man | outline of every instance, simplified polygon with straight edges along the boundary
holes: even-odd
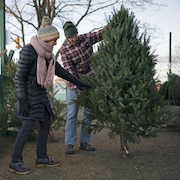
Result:
[[[66,39],[60,49],[61,56],[64,67],[67,71],[73,75],[78,78],[79,75],[90,76],[94,74],[91,63],[91,56],[93,52],[93,45],[98,42],[102,40],[102,35],[105,28],[96,32],[78,35],[78,31],[75,25],[71,21],[67,21],[63,26],[64,32]],[[77,99],[77,95],[79,92],[77,86],[71,83],[68,83],[67,90],[67,117],[65,131],[65,138],[66,154],[75,154],[74,147],[76,140],[76,122],[79,108],[78,104],[73,101]],[[95,151],[95,147],[94,147],[89,144],[90,140],[90,133],[91,119],[86,115],[89,113],[87,108],[84,108],[84,115],[80,135],[80,150]]]

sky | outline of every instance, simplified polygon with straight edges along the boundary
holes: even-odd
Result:
[[[160,76],[161,79],[166,78],[168,70],[169,70],[169,58],[168,60],[169,52],[169,35],[171,31],[172,42],[171,40],[172,50],[172,56],[176,56],[177,46],[180,46],[180,23],[179,19],[180,15],[180,0],[155,0],[153,1],[159,4],[162,4],[162,6],[152,6],[144,7],[144,9],[134,8],[130,8],[130,12],[131,11],[134,13],[135,17],[139,22],[140,20],[140,24],[148,24],[148,26],[152,29],[150,30],[149,30],[151,41],[150,40],[151,50],[154,51],[155,49],[155,54],[159,57],[158,59],[157,70],[161,77]],[[78,26],[78,28],[79,34],[84,33],[85,33],[91,30],[99,23],[102,23],[99,25],[105,25],[105,18],[104,14],[100,13],[99,14],[95,16],[97,17],[92,16],[89,18],[93,22],[93,18],[94,19],[96,19],[94,23],[90,23],[86,21],[85,21]],[[57,43],[57,44],[54,48],[54,52],[58,52],[57,51],[65,39],[63,30],[62,28],[58,28],[60,32],[60,38]],[[175,71],[179,72],[180,64],[177,61],[175,65],[176,67]],[[105,11],[106,15],[110,14],[112,12],[110,11]],[[15,54],[18,54],[19,52],[20,51],[16,50]],[[12,46],[12,42],[11,44],[8,46]],[[96,22],[97,20],[98,18],[98,22]],[[179,67],[177,70],[178,65]],[[14,43],[13,46],[15,46]],[[179,60],[180,62],[180,57]]]
[[[160,56],[167,56],[169,53],[169,34],[171,31],[172,37],[172,51],[174,52],[176,46],[180,45],[180,35],[179,31],[180,27],[180,22],[178,19],[180,16],[180,0],[154,0],[156,3],[163,4],[163,6],[153,6],[145,7],[144,9],[136,8],[130,8],[130,11],[134,12],[135,16],[135,17],[141,24],[145,23],[149,25],[150,29],[151,28],[155,30],[150,31],[151,38],[152,50],[156,49],[156,53]],[[94,23],[90,24],[88,21],[83,21],[78,27],[79,33],[84,33],[90,31],[93,27]],[[58,28],[60,32],[61,36],[59,40],[58,39],[58,44],[55,48],[57,50],[64,40],[64,33],[62,29],[63,28]],[[102,19],[102,25],[103,23],[105,18],[105,14],[96,14],[97,17],[92,16],[91,19],[92,21],[95,17],[96,18],[95,22],[98,18],[100,20],[96,23],[100,23]],[[112,12],[110,11],[106,12],[106,16]]]
[[[178,54],[178,47],[180,47],[180,22],[178,19],[180,16],[180,1],[176,0],[156,0],[157,3],[161,3],[165,5],[158,8],[159,7],[153,7],[147,8],[143,11],[138,11],[140,10],[135,11],[135,15],[137,19],[141,21],[141,23],[148,23],[151,27],[157,29],[151,35],[151,49],[156,51],[155,52],[155,53],[158,57],[157,65],[156,66],[158,80],[159,79],[163,82],[167,80],[167,74],[171,68],[171,72],[180,75],[180,58],[177,58],[177,55],[180,55],[180,51]],[[170,45],[170,31],[171,33],[171,63],[169,63],[170,51],[169,49]]]
[[[143,11],[139,12],[135,12],[136,17],[142,22],[148,23],[150,24],[152,28],[156,28],[157,30],[153,36],[153,33],[151,39],[153,47],[153,48],[157,49],[157,54],[160,56],[165,56],[169,55],[169,35],[171,31],[172,41],[171,40],[172,45],[172,54],[177,46],[180,45],[180,32],[179,34],[180,26],[180,22],[178,19],[180,16],[180,1],[174,0],[165,0],[167,1],[159,0],[155,1],[158,3],[164,3],[165,5],[158,8],[159,7],[154,7],[146,9]]]
[[[178,0],[155,0],[155,2],[162,5],[163,6],[152,6],[146,7],[143,9],[135,8],[137,9],[130,8],[130,13],[131,11],[135,14],[135,18],[139,21],[140,21],[140,24],[148,24],[148,26],[153,30],[149,30],[150,35],[151,37],[151,41],[152,51],[155,50],[156,54],[159,56],[168,56],[169,54],[169,35],[171,31],[172,42],[171,40],[172,48],[172,53],[174,53],[176,48],[179,44],[180,47],[180,22],[178,19],[180,16],[180,0],[178,4]],[[89,22],[84,21],[83,23],[78,26],[79,33],[85,33],[94,28]],[[102,19],[102,25],[105,21],[104,20],[103,14],[98,14],[100,15],[95,15],[99,17],[98,18],[93,16],[90,18],[92,19]],[[59,45],[60,43],[61,45],[64,40],[63,32],[60,28],[61,37],[59,41]],[[110,14],[112,12],[106,12],[106,15]],[[97,22],[99,23],[101,21],[100,20]]]
[[[180,47],[180,22],[178,19],[180,16],[180,0],[154,0],[157,4],[161,4],[161,6],[146,6],[144,9],[140,8],[130,8],[130,13],[131,11],[134,13],[135,17],[139,22],[140,20],[140,24],[147,24],[150,28],[149,32],[151,37],[151,41],[152,51],[155,50],[157,55],[162,57],[163,56],[168,56],[169,54],[169,35],[171,31],[172,42],[171,40],[172,46],[172,53],[174,53],[176,48],[179,44]],[[99,23],[104,24],[105,22],[104,14],[103,13],[99,13],[98,15],[90,17],[92,20],[96,18],[97,23],[92,25],[88,22],[87,21],[83,21],[78,27],[79,33],[85,33],[94,28],[93,25],[96,26]],[[61,39],[60,37],[59,44],[63,44],[64,38],[62,29],[60,29],[61,35]],[[112,12],[110,11],[105,11],[107,17]]]

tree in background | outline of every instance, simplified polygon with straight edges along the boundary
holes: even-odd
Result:
[[[140,33],[139,30],[138,23],[133,14],[128,12],[128,10],[123,7],[118,12],[114,11],[112,19],[109,20],[109,26],[104,35],[104,41],[99,45],[98,50],[93,56],[92,61],[95,73],[95,77],[81,77],[84,81],[92,86],[91,90],[82,91],[79,96],[77,102],[81,105],[88,107],[90,110],[90,117],[95,119],[94,123],[92,127],[94,132],[99,131],[104,128],[108,128],[110,131],[110,137],[120,136],[120,142],[122,154],[124,158],[129,153],[128,148],[127,141],[135,143],[140,142],[140,137],[143,136],[149,137],[155,135],[155,128],[158,123],[158,113],[160,109],[160,97],[156,88],[157,80],[154,79],[155,72],[156,56],[150,52],[149,37],[147,38],[145,33]]]
[[[168,73],[169,79],[169,81],[164,82],[161,86],[160,90],[160,94],[164,97],[165,100],[167,100],[167,103],[166,104],[176,105],[179,106],[180,104],[180,76],[176,75],[178,74],[173,74],[169,75]]]
[[[0,115],[1,123],[3,124],[0,124],[0,129],[1,127],[3,131],[3,135],[7,136],[8,134],[8,128],[11,127],[15,128],[15,130],[19,129],[20,125],[21,127],[21,122],[17,116],[16,113],[15,104],[17,100],[16,97],[14,82],[14,77],[17,65],[11,59],[5,66],[4,73],[5,71],[5,78],[6,76],[5,83],[5,103],[7,106],[3,109],[1,110]]]

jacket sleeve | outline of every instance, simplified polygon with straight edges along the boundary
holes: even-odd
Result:
[[[86,34],[87,38],[89,38],[89,42],[92,44],[94,44],[101,41],[103,38],[102,33],[103,35],[103,29],[100,30],[96,32],[93,32]]]
[[[27,86],[27,81],[28,73],[31,67],[32,67],[32,63],[34,59],[32,54],[34,54],[34,52],[32,50],[31,46],[24,46],[20,52],[20,55],[17,68],[15,75],[15,81],[16,95],[18,99],[22,99],[26,98]]]
[[[80,81],[66,70],[56,61],[55,70],[55,75],[57,75],[57,76],[62,78],[68,81],[69,81],[74,84],[80,89],[85,89],[89,88],[89,86]]]
[[[55,70],[55,75],[57,75],[57,76],[62,78],[68,81],[69,81],[74,84],[77,85],[77,83],[80,81],[76,78],[70,73],[66,70],[56,61]]]

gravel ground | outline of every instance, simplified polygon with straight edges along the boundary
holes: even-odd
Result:
[[[180,132],[172,131],[166,128],[162,128],[157,137],[148,139],[142,139],[141,144],[129,144],[130,154],[126,159],[123,159],[120,154],[120,150],[119,139],[109,139],[107,132],[104,130],[97,134],[93,134],[91,144],[96,147],[96,152],[88,152],[79,150],[79,144],[77,143],[75,147],[76,153],[75,155],[66,155],[64,152],[64,130],[54,131],[59,141],[55,142],[49,141],[48,148],[49,156],[61,162],[60,166],[53,168],[49,168],[45,167],[41,168],[37,168],[34,163],[36,143],[35,141],[28,141],[24,150],[24,159],[25,165],[31,169],[32,173],[25,175],[18,175],[14,173],[10,173],[8,170],[8,166],[14,142],[14,138],[10,137],[0,138],[0,180],[8,179],[6,180],[20,180],[67,180],[180,180]],[[78,142],[78,136],[76,141]]]

